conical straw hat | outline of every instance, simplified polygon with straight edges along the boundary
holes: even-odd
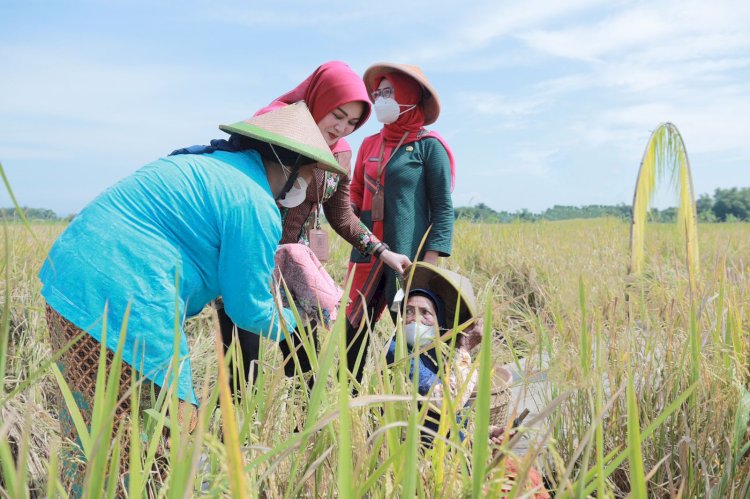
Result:
[[[229,125],[219,125],[220,130],[230,133],[235,133],[277,146],[302,155],[316,162],[318,168],[344,175],[349,174],[337,161],[331,152],[318,127],[304,102],[299,102]]]
[[[400,72],[409,76],[418,82],[423,87],[423,97],[421,103],[425,120],[423,125],[430,125],[436,121],[440,113],[440,102],[436,91],[419,67],[412,65],[401,64],[385,62],[382,62],[371,65],[365,72],[363,78],[368,94],[372,94],[375,89],[375,80],[379,77],[391,72]]]
[[[470,281],[466,278],[452,271],[440,268],[422,261],[418,261],[413,264],[414,269],[408,289],[426,289],[438,295],[445,305],[445,318],[448,325],[452,327],[455,321],[456,310],[458,310],[458,326],[464,325],[476,317],[477,304]],[[411,268],[406,273],[409,275]]]

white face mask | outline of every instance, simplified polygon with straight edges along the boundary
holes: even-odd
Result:
[[[376,117],[379,122],[386,124],[390,124],[396,121],[400,115],[416,107],[416,105],[400,105],[391,97],[386,98],[378,97],[375,101],[373,106],[375,111]],[[408,107],[404,111],[400,111],[400,107]]]
[[[304,178],[298,177],[292,186],[292,188],[288,191],[283,199],[279,199],[275,202],[279,205],[286,208],[293,208],[301,204],[305,200],[307,192],[308,183]]]
[[[426,325],[417,321],[404,325],[404,332],[406,341],[409,346],[428,344],[434,340],[435,336],[435,327]]]

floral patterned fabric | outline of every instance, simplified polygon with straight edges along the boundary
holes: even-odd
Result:
[[[285,244],[280,246],[276,254],[276,269],[274,273],[274,277],[282,298],[285,307],[291,306],[292,301],[304,320],[314,319],[322,322],[326,325],[336,320],[340,302],[344,292],[333,280],[310,248],[302,244]],[[282,279],[289,291],[291,296],[287,296]]]

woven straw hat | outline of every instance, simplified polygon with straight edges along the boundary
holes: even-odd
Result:
[[[349,174],[337,161],[331,152],[318,127],[304,102],[299,102],[229,125],[219,125],[220,129],[228,133],[234,133],[274,145],[299,154],[316,162],[318,168],[343,175]]]
[[[418,82],[423,87],[423,97],[421,103],[424,115],[424,125],[428,125],[434,123],[437,119],[440,113],[440,104],[438,95],[435,89],[430,83],[419,67],[411,65],[383,62],[371,65],[365,72],[363,79],[369,95],[375,90],[375,82],[378,77],[383,76],[389,73],[396,71],[406,74]]]
[[[407,270],[407,275],[411,274],[411,280],[408,284],[408,289],[427,289],[439,296],[445,307],[445,319],[449,325],[453,325],[457,308],[458,310],[458,327],[467,324],[475,318],[477,308],[476,301],[471,284],[467,278],[447,269],[443,269],[422,261],[418,261],[413,264],[413,275],[411,269]]]

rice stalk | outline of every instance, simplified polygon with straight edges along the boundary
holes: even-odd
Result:
[[[490,401],[490,394],[492,378],[491,328],[492,318],[492,302],[487,298],[485,308],[485,321],[479,356],[479,378],[477,384],[477,397],[475,403],[475,426],[472,462],[472,497],[481,497],[485,477],[489,447]]]
[[[338,383],[339,395],[338,401],[339,405],[338,463],[337,478],[338,492],[343,497],[350,497],[354,494],[353,475],[353,462],[351,434],[352,430],[352,419],[349,410],[349,372],[346,353],[347,347],[345,321],[338,317],[333,329],[333,336],[337,338],[339,359]],[[348,296],[348,292],[344,294]]]
[[[640,415],[636,398],[633,382],[632,372],[629,373],[627,389],[627,416],[629,463],[631,493],[632,497],[639,498],[643,498],[647,497],[646,479],[644,474],[642,450],[641,451],[642,441],[639,420]]]
[[[691,174],[686,150],[682,137],[674,124],[667,122],[659,125],[649,138],[639,170],[633,202],[630,241],[631,256],[629,273],[637,275],[641,274],[645,255],[644,251],[645,241],[645,228],[649,211],[656,189],[657,183],[669,175],[669,184],[672,189],[677,191],[679,202],[677,224],[684,239],[690,288],[693,297],[696,292],[696,279],[699,272],[699,265],[697,231],[697,215]]]
[[[229,390],[229,383],[221,338],[219,331],[218,317],[214,322],[214,330],[215,348],[218,367],[218,386],[222,420],[224,432],[224,442],[227,454],[231,493],[232,497],[245,498],[247,491],[243,459],[239,446],[239,441],[236,418],[231,394]]]

